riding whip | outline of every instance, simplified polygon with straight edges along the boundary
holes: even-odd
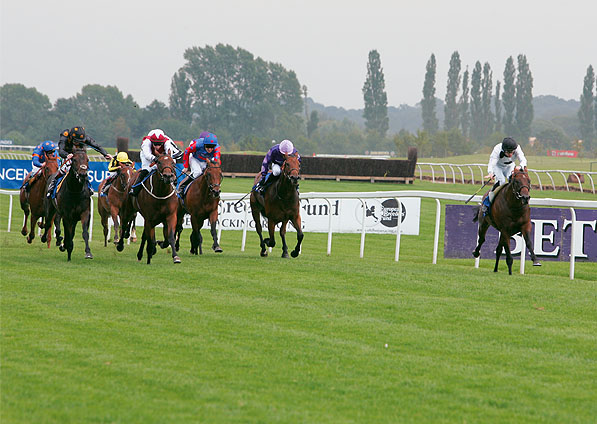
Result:
[[[235,207],[249,195],[250,195],[252,191],[251,191],[246,194],[234,204]]]
[[[486,181],[485,181],[483,185],[472,195],[465,201],[465,205],[466,204],[486,186],[487,184],[491,182],[491,179],[490,179]]]

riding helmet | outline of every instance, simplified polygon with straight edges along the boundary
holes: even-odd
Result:
[[[512,152],[517,149],[518,145],[516,141],[512,138],[511,137],[507,137],[503,139],[502,146],[502,150],[505,152]]]
[[[286,139],[281,142],[279,148],[280,152],[284,154],[290,154],[294,151],[294,147],[292,142],[291,141]]]
[[[43,151],[49,153],[54,152],[57,148],[56,144],[53,142],[49,140],[48,141],[44,141],[42,144]]]
[[[126,164],[132,164],[132,162],[129,158],[127,152],[119,152],[117,155],[116,160],[121,163]]]
[[[149,132],[147,136],[145,136],[143,140],[148,139],[154,144],[163,144],[168,139],[164,133],[161,129],[154,129]]]
[[[81,141],[85,140],[86,137],[85,128],[81,126],[71,128],[69,134],[70,138],[75,139],[73,140]]]
[[[208,135],[203,138],[203,145],[206,147],[215,147],[217,144],[218,143],[217,138],[215,134],[209,133]]]

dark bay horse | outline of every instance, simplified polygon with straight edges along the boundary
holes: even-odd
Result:
[[[275,246],[275,225],[281,222],[280,233],[283,246],[282,258],[288,258],[288,248],[285,237],[287,224],[289,220],[297,232],[297,243],[290,255],[295,258],[299,255],[303,235],[301,224],[299,195],[297,190],[300,174],[300,163],[296,155],[290,153],[286,158],[281,168],[281,173],[277,180],[272,183],[267,187],[263,196],[255,191],[251,192],[250,201],[251,209],[257,233],[260,239],[261,254],[262,258],[268,255],[266,248]],[[262,238],[261,214],[268,219],[269,238]]]
[[[137,255],[138,260],[142,261],[144,244],[147,243],[147,264],[151,264],[151,258],[156,252],[155,225],[163,224],[168,241],[171,246],[174,264],[181,262],[175,247],[175,240],[177,220],[178,199],[175,186],[176,176],[174,159],[166,154],[157,157],[156,161],[157,169],[142,184],[142,189],[136,197],[128,195],[120,211],[121,224],[120,233],[120,238],[117,245],[117,250],[121,252],[124,248],[124,240],[130,236],[130,227],[136,211],[140,212],[144,219],[144,229],[141,243]],[[129,189],[136,181],[137,174],[134,179],[129,182]]]
[[[67,251],[68,262],[70,261],[73,248],[73,241],[76,224],[81,221],[83,238],[85,243],[85,259],[93,259],[89,246],[90,200],[91,194],[88,183],[89,160],[85,150],[76,148],[73,152],[70,169],[57,191],[55,199],[46,199],[45,231],[42,237],[42,241],[46,240],[54,216],[59,216],[63,223],[64,233],[63,250]],[[57,238],[60,232],[57,224],[56,231]]]
[[[134,168],[127,164],[121,164],[120,169],[117,170],[118,175],[109,188],[107,196],[99,196],[98,205],[98,211],[100,215],[103,228],[104,238],[104,246],[107,246],[109,227],[108,218],[111,217],[114,225],[114,244],[118,242],[119,229],[120,229],[119,211],[126,197],[128,184],[135,172]],[[98,193],[102,193],[103,188],[107,180],[103,180],[100,184]],[[134,232],[134,219],[133,221],[133,230]]]
[[[28,234],[27,221],[30,212],[31,214],[30,226],[31,230],[27,238],[27,242],[31,243],[35,236],[36,224],[40,218],[44,218],[45,213],[44,204],[45,195],[48,181],[51,175],[57,172],[58,168],[57,158],[57,154],[49,155],[45,153],[45,159],[44,165],[37,176],[34,183],[30,182],[30,189],[28,193],[23,186],[20,191],[20,204],[25,216],[23,227],[20,233],[24,236]],[[44,221],[39,222],[39,228],[44,228]],[[48,237],[47,243],[49,248],[51,237]]]
[[[505,250],[509,274],[511,275],[513,259],[511,254],[509,242],[512,236],[521,232],[524,238],[526,247],[530,252],[534,267],[541,265],[534,252],[530,237],[532,227],[529,204],[531,183],[527,171],[516,168],[512,174],[510,181],[495,195],[489,214],[484,217],[480,208],[472,221],[479,221],[478,238],[478,243],[473,253],[474,258],[479,257],[481,247],[485,240],[486,233],[490,225],[500,231],[500,238],[496,250],[496,260],[494,272],[498,271],[499,260],[503,249]],[[526,253],[523,248],[522,254]]]
[[[205,219],[209,219],[211,235],[213,239],[212,249],[217,253],[223,252],[218,242],[216,227],[218,216],[218,206],[220,198],[220,189],[223,176],[219,161],[208,161],[204,173],[189,185],[184,202],[184,208],[179,208],[178,222],[180,228],[185,211],[190,214],[192,227],[192,232],[190,237],[191,245],[190,253],[195,255],[203,253],[202,248],[202,243],[203,239],[200,231],[203,225]]]

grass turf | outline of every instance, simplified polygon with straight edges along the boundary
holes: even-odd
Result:
[[[508,276],[504,262],[497,275],[492,272],[493,261],[481,261],[481,269],[472,268],[473,260],[440,260],[431,266],[435,201],[422,200],[421,236],[402,236],[400,263],[393,262],[394,236],[366,235],[365,258],[359,259],[359,234],[334,234],[331,257],[326,256],[326,234],[306,233],[302,255],[297,259],[281,260],[279,245],[268,258],[259,258],[257,236],[249,232],[246,252],[240,252],[240,232],[223,232],[221,256],[209,250],[201,257],[189,256],[188,230],[183,231],[182,265],[174,266],[165,250],[157,253],[150,266],[136,262],[134,243],[118,254],[112,245],[104,249],[99,225],[95,226],[92,250],[96,258],[85,262],[79,224],[71,263],[54,247],[48,249],[37,240],[30,246],[16,230],[22,221],[13,217],[13,231],[6,233],[6,196],[1,196],[0,227],[2,374],[1,422],[511,422],[592,422],[597,414],[597,284],[597,265],[577,262],[576,280],[568,281],[568,263],[547,262],[540,268],[527,268],[527,275]],[[404,189],[460,189],[436,184],[407,186],[304,181],[300,190],[341,191]],[[223,188],[228,191],[244,191],[249,179],[226,179]]]

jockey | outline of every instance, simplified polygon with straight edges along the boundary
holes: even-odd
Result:
[[[182,153],[170,138],[160,129],[153,129],[143,139],[140,154],[142,168],[139,172],[135,183],[129,192],[130,195],[137,196],[141,189],[141,182],[149,175],[150,171],[154,170],[158,167],[154,163],[158,155],[168,154],[175,160],[182,157]]]
[[[41,168],[45,165],[46,157],[55,157],[55,152],[58,147],[54,142],[49,140],[41,143],[33,149],[32,158],[32,169],[25,179],[21,187],[21,188],[25,188],[26,193],[30,191],[31,187],[41,173]]]
[[[482,209],[484,216],[488,213],[495,194],[495,189],[499,186],[505,184],[510,177],[515,167],[515,160],[519,161],[520,167],[527,171],[527,160],[521,148],[513,138],[507,137],[495,146],[490,156],[488,167],[488,174],[485,178],[490,180],[497,179],[488,196],[484,199]]]
[[[116,157],[113,157],[108,167],[108,171],[110,171],[102,190],[99,196],[107,196],[109,188],[112,183],[116,177],[122,165],[133,165],[133,162],[129,158],[127,152],[119,152]]]
[[[86,135],[85,128],[81,126],[77,126],[70,129],[63,130],[60,136],[58,147],[60,157],[64,160],[55,177],[48,188],[47,197],[49,198],[54,189],[57,182],[60,178],[67,174],[70,169],[70,159],[72,156],[74,147],[83,148],[88,146],[100,153],[106,159],[111,160],[112,156],[105,151],[94,139]],[[93,191],[90,186],[91,195],[93,195]]]
[[[281,167],[284,162],[287,154],[297,154],[300,163],[300,156],[290,140],[283,140],[281,143],[274,146],[268,151],[262,163],[261,170],[261,179],[253,186],[253,191],[257,191],[258,193],[263,194],[268,184],[267,183],[270,175],[279,176],[281,172]]]
[[[187,185],[202,174],[207,166],[207,161],[220,161],[220,147],[217,138],[213,133],[203,132],[198,139],[194,139],[185,150],[184,155],[184,166],[183,173],[187,174],[190,168],[191,174],[186,176],[180,184],[178,190],[180,195],[184,195],[184,190]]]

